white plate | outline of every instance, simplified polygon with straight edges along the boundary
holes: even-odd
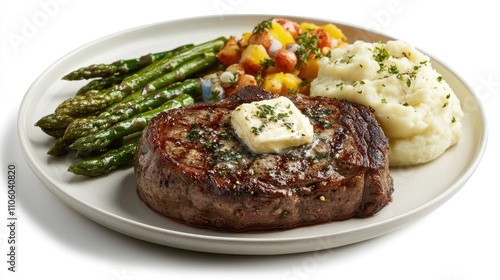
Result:
[[[160,23],[141,27],[114,34],[90,43],[79,48],[58,60],[35,81],[26,94],[20,107],[18,123],[19,134],[24,155],[36,175],[55,196],[77,211],[98,223],[129,236],[163,245],[197,251],[234,254],[279,254],[303,252],[331,248],[354,243],[377,237],[398,229],[433,211],[456,193],[473,173],[479,162],[486,145],[486,129],[484,116],[480,103],[468,86],[453,72],[433,57],[433,64],[455,91],[462,103],[465,114],[463,121],[464,134],[460,142],[435,161],[418,167],[391,170],[395,183],[394,201],[373,217],[362,219],[352,219],[344,221],[280,231],[241,233],[231,233],[190,227],[162,217],[154,213],[137,198],[133,169],[121,170],[100,178],[87,178],[76,176],[66,170],[72,159],[68,157],[54,158],[45,154],[55,139],[49,137],[33,125],[39,118],[52,112],[61,101],[72,96],[84,82],[69,82],[60,80],[63,75],[82,66],[100,62],[112,62],[121,58],[135,57],[151,52],[170,49],[186,43],[200,43],[221,36],[239,35],[252,29],[257,23],[271,17],[265,15],[253,16],[204,17]],[[343,24],[337,24],[351,40],[377,41],[391,38]],[[291,18],[300,21],[311,21],[320,24],[329,22],[315,19]]]

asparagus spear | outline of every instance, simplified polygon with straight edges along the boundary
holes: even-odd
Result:
[[[143,98],[128,102],[122,102],[113,107],[111,110],[107,110],[96,117],[79,118],[74,120],[67,128],[64,134],[63,139],[69,143],[79,138],[92,133],[106,129],[118,122],[129,118],[135,115],[148,111],[161,105],[174,97],[183,93],[196,97],[201,94],[201,89],[198,80],[192,79],[188,79],[179,84],[174,87],[168,87],[158,91],[156,91],[146,95],[142,95]]]
[[[69,146],[65,140],[61,137],[57,138],[47,153],[48,155],[55,156],[61,156],[65,155],[69,153]]]
[[[210,52],[217,52],[223,47],[226,41],[225,37],[219,37],[219,38],[200,44],[186,50],[180,52],[176,55],[168,59],[163,59],[151,65],[127,77],[120,85],[119,90],[128,91],[133,91],[142,87],[147,83],[152,81],[159,76],[159,74],[172,71],[180,65],[202,54]]]
[[[72,122],[74,118],[68,115],[64,114],[50,114],[43,117],[36,122],[35,125],[38,126],[49,129],[64,129],[66,128],[68,124]]]
[[[55,138],[60,138],[64,136],[65,130],[66,129],[57,129],[41,128],[42,131],[46,134]]]
[[[83,86],[77,91],[76,95],[84,95],[89,92],[92,91],[96,91],[103,90],[109,88],[114,85],[116,85],[122,82],[124,78],[131,74],[118,74],[120,75],[115,75],[98,79],[91,80],[90,82]]]
[[[57,114],[53,113],[45,116],[38,120],[34,125],[41,128],[43,132],[47,134],[56,138],[62,137],[66,128],[74,119],[74,118],[66,114]]]
[[[168,110],[193,104],[194,100],[190,95],[182,94],[181,95],[152,110],[139,114],[115,124],[108,129],[97,132],[77,139],[74,143],[70,145],[70,148],[77,150],[77,154],[84,155],[92,153],[94,151],[101,150],[105,148],[114,141],[122,138],[127,135],[140,131],[145,128],[148,122],[153,118],[162,112]]]
[[[77,175],[82,175],[92,177],[100,176],[116,169],[123,166],[131,165],[135,159],[135,155],[138,143],[138,137],[135,140],[120,147],[109,151],[101,155],[91,157],[83,159],[69,166],[68,171],[72,172]]]
[[[119,60],[110,64],[93,64],[73,71],[63,77],[64,80],[74,80],[89,79],[99,77],[108,77],[119,74],[125,74],[135,70],[143,68],[152,63],[165,57],[171,57],[181,50],[189,48],[193,46],[192,44],[188,44],[172,50],[144,55],[138,58],[123,60]]]
[[[55,114],[64,114],[69,115],[73,117],[80,117],[92,115],[108,106],[108,105],[120,100],[129,93],[118,90],[118,86],[114,86],[107,90],[101,91],[97,94],[88,96],[89,95],[78,95],[62,102],[55,110]]]

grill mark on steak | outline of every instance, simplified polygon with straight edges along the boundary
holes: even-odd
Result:
[[[270,99],[276,96],[257,87],[244,87],[229,98],[217,104],[197,104],[190,107],[171,110],[154,118],[143,132],[137,153],[135,168],[139,197],[152,209],[168,217],[193,225],[227,229],[237,231],[256,229],[283,228],[326,222],[354,217],[366,217],[374,214],[391,201],[393,183],[388,166],[388,141],[369,107],[329,98],[294,95],[288,96],[311,121],[315,134],[313,143],[290,149],[280,154],[255,155],[239,142],[230,124],[230,113],[240,104],[259,100]]]

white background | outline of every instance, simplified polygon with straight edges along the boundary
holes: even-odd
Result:
[[[1,174],[0,205],[0,279],[110,279],[114,280],[149,279],[177,279],[181,276],[211,279],[317,279],[417,279],[435,280],[500,279],[498,255],[500,251],[498,162],[500,134],[497,122],[500,118],[499,99],[500,82],[498,36],[499,17],[491,1],[416,1],[394,0],[360,1],[250,1],[236,0],[174,1],[154,1],[56,0],[22,1],[0,1],[1,36],[0,79]],[[169,248],[133,239],[94,223],[71,209],[54,197],[34,176],[21,154],[16,128],[17,114],[23,96],[32,82],[56,60],[79,46],[117,31],[157,22],[203,15],[221,15],[228,14],[272,14],[306,16],[329,19],[374,29],[409,42],[445,63],[463,78],[475,92],[481,101],[489,123],[489,144],[477,171],[463,188],[445,204],[427,216],[398,231],[369,241],[330,250],[321,255],[310,253],[279,256],[233,256],[199,253]],[[19,219],[16,237],[18,244],[16,273],[7,271],[7,205],[6,172],[8,163],[16,164],[18,173],[17,215]]]

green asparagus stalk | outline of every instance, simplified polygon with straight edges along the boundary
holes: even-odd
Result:
[[[42,131],[46,134],[55,138],[60,138],[64,136],[65,130],[66,129],[57,129],[41,128]]]
[[[117,122],[127,119],[135,115],[148,111],[161,105],[167,101],[183,93],[188,94],[195,98],[201,94],[201,88],[198,80],[193,79],[189,79],[180,83],[174,87],[168,87],[151,93],[146,95],[142,95],[142,99],[130,101],[131,102],[122,102],[114,106],[112,110],[107,110],[96,117],[79,118],[74,120],[66,129],[63,138],[66,142],[70,143],[81,137],[107,129]]]
[[[74,143],[70,145],[70,148],[77,150],[77,155],[84,155],[91,154],[92,152],[104,149],[113,142],[133,133],[143,130],[150,120],[162,112],[175,108],[182,107],[193,104],[194,100],[190,95],[182,94],[181,95],[152,110],[139,114],[115,124],[108,129],[97,132],[77,139]]]
[[[173,83],[177,81],[181,81],[194,75],[212,66],[217,62],[217,58],[215,52],[208,52],[197,56],[190,60],[180,65],[172,71],[150,82],[144,86],[142,94],[146,94],[152,92],[165,86]]]
[[[98,91],[107,89],[122,82],[124,78],[131,74],[118,74],[120,75],[115,75],[98,79],[96,79],[92,80],[85,85],[80,88],[77,92],[76,95],[86,95],[88,92],[93,91]]]
[[[210,52],[218,52],[224,45],[227,40],[225,37],[220,37],[215,39],[195,46],[186,50],[180,52],[171,58],[167,59],[163,59],[141,70],[124,79],[120,85],[119,90],[128,91],[133,91],[138,89],[157,78],[160,74],[173,71],[180,65],[202,54]],[[155,90],[153,89],[149,89],[148,91]]]
[[[63,77],[64,80],[74,80],[89,79],[99,77],[108,77],[120,74],[126,74],[144,67],[152,63],[165,57],[171,57],[180,51],[192,47],[192,44],[188,44],[172,50],[144,55],[138,58],[123,60],[119,60],[110,64],[93,64],[73,71]]]
[[[35,124],[35,126],[37,126],[49,129],[65,129],[69,123],[71,123],[74,119],[74,118],[68,115],[64,114],[50,114],[45,116],[38,120]]]
[[[70,143],[66,141],[61,137],[56,139],[56,140],[48,151],[47,154],[53,156],[62,156],[68,154],[71,150],[69,146],[72,143]],[[98,155],[106,152],[111,149],[113,149],[119,147],[123,145],[123,139],[117,139],[108,145],[105,149],[92,151],[92,153],[86,154],[84,155],[87,156]]]
[[[131,142],[126,144],[118,148],[113,149],[103,154],[83,159],[69,166],[68,171],[72,172],[77,175],[82,175],[92,177],[100,176],[110,172],[118,168],[130,165],[134,163],[136,150],[138,145],[138,137]]]
[[[47,154],[53,156],[62,156],[68,154],[70,150],[69,151],[69,146],[65,140],[61,137],[57,138],[56,140],[48,151]]]
[[[91,115],[95,114],[99,111],[112,104],[120,100],[129,93],[122,91],[118,90],[118,86],[114,86],[107,90],[101,91],[97,94],[93,95],[81,95],[75,96],[64,101],[55,109],[55,114],[65,114],[74,117],[82,117]]]
[[[57,114],[53,113],[45,116],[38,120],[34,125],[41,128],[43,132],[53,137],[57,138],[61,137],[64,133],[66,128],[74,119],[74,118],[65,114]]]

